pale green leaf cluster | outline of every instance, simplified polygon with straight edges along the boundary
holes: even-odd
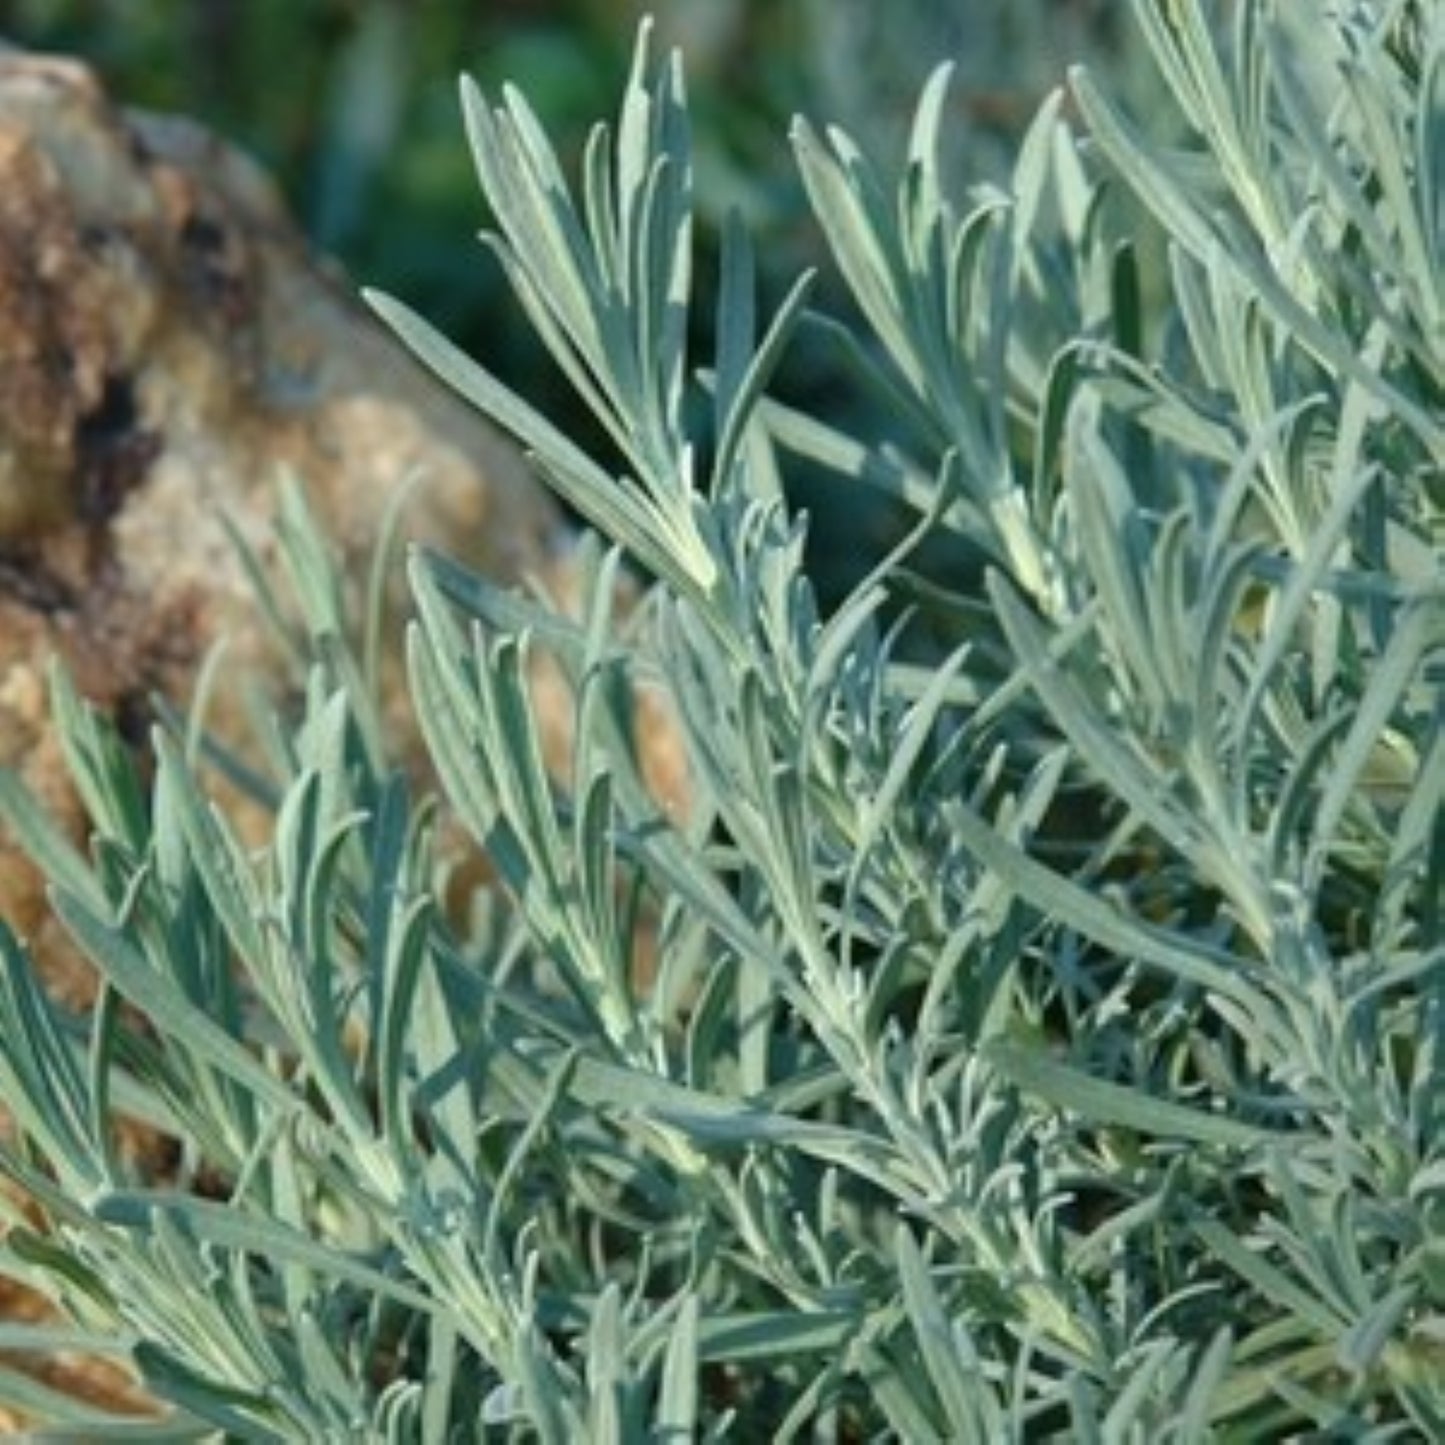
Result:
[[[333,563],[294,492],[280,523],[308,672],[300,718],[269,733],[273,832],[251,849],[206,794],[202,721],[160,728],[146,773],[58,675],[55,718],[94,829],[82,856],[9,779],[0,806],[50,877],[57,914],[103,975],[100,1005],[82,1020],[45,1001],[20,941],[0,931],[0,1090],[18,1125],[2,1166],[42,1207],[48,1230],[17,1217],[0,1261],[54,1298],[71,1324],[0,1334],[6,1349],[103,1348],[130,1358],[171,1411],[174,1439],[1156,1441],[1439,1438],[1445,1430],[1445,575],[1441,472],[1445,391],[1445,21],[1426,3],[1313,7],[1306,54],[1293,8],[1242,0],[1219,32],[1198,0],[1139,0],[1135,15],[1180,116],[1159,142],[1083,75],[1039,111],[1008,186],[965,197],[938,161],[949,76],[928,82],[899,175],[881,172],[843,132],[798,121],[792,139],[807,196],[857,313],[816,315],[805,276],[766,319],[742,225],[720,237],[713,355],[695,355],[692,161],[681,64],[640,40],[617,125],[594,132],[574,183],[521,94],[463,90],[468,133],[495,229],[487,239],[525,311],[600,429],[592,450],[391,298],[371,301],[423,361],[523,442],[541,473],[603,536],[580,546],[581,612],[502,590],[438,554],[412,556],[409,684],[443,798],[418,801],[390,759],[374,693],[379,628],[352,645]],[[837,607],[821,604],[788,483],[802,463],[834,473],[836,506],[876,490],[904,520]],[[845,357],[859,388],[834,415],[811,415],[773,395],[800,327]],[[638,697],[660,699],[688,768],[687,799],[656,797],[638,741]],[[549,768],[532,676],[544,658],[563,677],[577,716],[566,770]],[[497,879],[457,904],[436,831],[453,815]],[[174,1178],[145,1179],[116,1140],[117,1114],[177,1140]],[[0,1391],[95,1439],[123,1430],[9,1372]],[[625,567],[647,590],[626,610]]]

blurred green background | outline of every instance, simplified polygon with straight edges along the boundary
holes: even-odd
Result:
[[[786,140],[792,114],[842,124],[891,173],[922,81],[944,59],[957,66],[949,140],[959,189],[1006,174],[1017,137],[1070,61],[1086,60],[1129,87],[1132,31],[1122,0],[659,0],[649,7],[638,0],[0,0],[0,35],[23,47],[84,56],[125,104],[192,115],[257,156],[274,173],[314,243],[341,259],[356,280],[400,295],[533,399],[575,424],[576,408],[505,294],[497,267],[472,242],[484,216],[460,123],[455,79],[466,70],[491,92],[510,79],[525,91],[566,157],[576,157],[589,124],[615,111],[639,15],[650,9],[664,42],[684,47],[693,108],[704,272],[711,226],[728,208],[740,208],[760,242],[765,296],[777,296],[800,267],[820,258]],[[888,515],[874,505],[838,507],[804,484],[814,515],[814,551],[841,558],[884,544],[891,530]],[[784,376],[792,399],[837,417],[851,415],[830,355],[805,351]],[[709,307],[695,306],[700,358],[708,356]]]
[[[713,214],[738,205],[772,243],[764,252],[779,270],[799,263],[814,245],[788,154],[785,129],[794,111],[841,123],[884,157],[897,142],[924,76],[943,58],[958,65],[956,146],[964,181],[999,174],[1015,137],[1070,59],[1108,60],[1119,44],[1119,0],[663,0],[649,7],[636,0],[0,0],[0,35],[25,48],[62,51],[88,58],[126,104],[193,115],[258,156],[277,175],[303,225],[319,245],[339,256],[358,279],[403,293],[464,341],[496,336],[497,276],[467,241],[483,219],[459,122],[455,78],[465,69],[492,89],[508,78],[520,84],[563,147],[575,151],[589,123],[614,110],[638,15],[651,8],[664,40],[684,45],[696,114],[700,200]]]

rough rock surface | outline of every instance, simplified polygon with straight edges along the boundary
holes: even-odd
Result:
[[[279,474],[289,469],[302,479],[317,515],[358,572],[365,566],[382,509],[410,473],[422,476],[406,527],[500,576],[548,568],[557,517],[513,450],[467,408],[432,383],[308,251],[256,165],[192,123],[121,111],[81,64],[0,50],[0,736],[0,768],[13,768],[77,836],[82,820],[50,723],[45,669],[52,653],[64,658],[84,695],[110,710],[133,736],[141,737],[155,692],[186,702],[205,651],[225,633],[228,667],[265,671],[269,644],[222,515],[265,557]],[[83,1004],[93,986],[47,917],[36,873],[0,831],[0,914],[28,939],[54,991]],[[46,1378],[85,1394],[114,1378],[49,1361]],[[21,1316],[36,1303],[0,1282],[0,1315]]]
[[[190,122],[125,112],[111,104],[88,69],[69,61],[0,52],[0,574],[0,766],[16,767],[62,818],[79,821],[50,730],[44,667],[52,651],[67,660],[81,691],[139,733],[155,691],[184,701],[204,650],[225,633],[228,668],[264,665],[267,640],[222,515],[264,555],[279,476],[288,469],[301,478],[326,529],[361,572],[386,501],[414,470],[423,478],[407,517],[410,533],[436,539],[497,575],[546,566],[556,516],[512,449],[465,406],[433,384],[306,249],[265,176],[246,158]],[[0,912],[44,948],[47,927],[31,870],[0,842]]]

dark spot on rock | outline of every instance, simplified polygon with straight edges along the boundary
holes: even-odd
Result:
[[[77,512],[82,521],[94,525],[105,523],[119,508],[128,492],[140,483],[161,447],[155,435],[139,427],[133,386],[127,377],[108,377],[99,404],[80,419],[75,433],[78,477]]]
[[[35,612],[50,615],[74,610],[76,600],[73,589],[42,562],[32,549],[24,546],[0,547],[0,590]]]
[[[198,252],[219,253],[225,250],[226,238],[222,227],[215,221],[202,215],[192,214],[185,222],[181,231],[182,244]]]
[[[193,212],[185,221],[180,230],[182,280],[186,291],[212,314],[217,314],[229,324],[234,324],[246,315],[247,300],[243,253],[235,237],[222,224],[203,214]]]
[[[111,244],[113,236],[110,226],[95,222],[82,224],[78,233],[80,247],[90,256],[99,256],[104,254]]]
[[[156,153],[145,137],[140,126],[132,125],[120,128],[124,146],[133,162],[138,166],[145,167],[156,158]]]

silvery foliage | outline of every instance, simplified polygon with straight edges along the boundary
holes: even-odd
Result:
[[[588,1439],[1245,1440],[1309,1433],[1402,1440],[1445,1434],[1445,1091],[1442,461],[1445,457],[1445,20],[1425,4],[1320,6],[1303,60],[1286,14],[1241,0],[1228,35],[1211,35],[1196,0],[1135,6],[1187,139],[1162,147],[1080,73],[1038,113],[1008,185],[958,201],[934,159],[950,114],[947,73],[928,82],[896,184],[839,132],[798,121],[791,138],[812,207],[859,317],[814,315],[805,276],[765,315],[741,227],[720,239],[713,356],[697,359],[688,121],[678,58],[653,59],[644,32],[615,129],[599,128],[570,178],[520,93],[463,90],[468,133],[495,226],[486,243],[599,430],[588,448],[390,298],[371,302],[425,362],[525,444],[541,474],[612,546],[583,548],[581,611],[501,591],[437,554],[411,558],[410,685],[446,799],[504,886],[442,911],[434,804],[412,802],[376,712],[377,628],[353,648],[327,546],[292,493],[280,523],[312,667],[303,718],[270,731],[273,782],[276,828],[252,851],[202,791],[203,714],[158,731],[150,781],[59,677],[56,720],[95,830],[84,857],[6,780],[4,808],[51,876],[56,912],[105,978],[94,1016],[76,1020],[44,1001],[19,942],[1,934],[0,1086],[18,1127],[4,1164],[46,1216],[10,1230],[4,1260],[65,1306],[66,1326],[5,1326],[4,1346],[120,1351],[171,1406],[174,1438]],[[819,606],[786,482],[802,461],[835,474],[838,504],[878,489],[912,520],[834,610]],[[821,418],[777,399],[776,368],[799,327],[837,348],[872,401]],[[689,767],[686,805],[657,798],[634,738],[640,694],[665,700]],[[578,712],[565,779],[546,766],[530,676],[545,656],[568,683]],[[172,1185],[139,1179],[110,1126],[113,1112],[154,1123],[181,1142]],[[0,1385],[98,1439],[122,1428],[9,1372]],[[614,615],[624,566],[648,587],[627,617]]]

